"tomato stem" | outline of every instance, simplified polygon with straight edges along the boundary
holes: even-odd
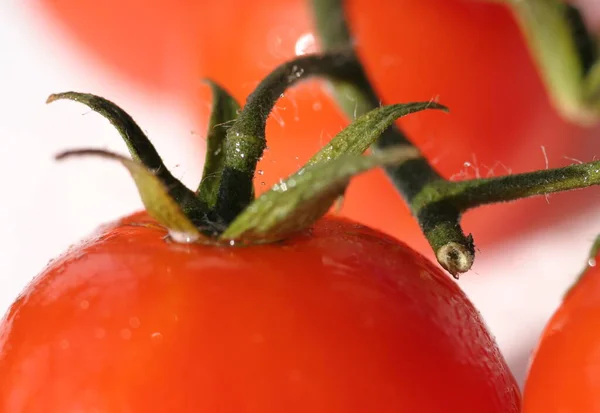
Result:
[[[267,76],[249,96],[245,105],[238,118],[228,130],[223,150],[225,161],[215,209],[216,215],[223,219],[226,225],[230,223],[253,201],[253,183],[256,167],[266,146],[265,131],[267,119],[276,102],[288,88],[300,81],[316,75],[325,75],[340,79],[354,78],[358,70],[353,54],[345,50],[327,54],[303,56],[279,66]]]
[[[465,235],[459,223],[460,211],[449,207],[442,209],[430,206],[419,210],[412,209],[440,264],[454,276],[469,270],[472,266],[475,250],[471,235]],[[338,50],[353,50],[352,38],[347,24],[342,0],[313,0],[312,3],[317,31],[320,35],[321,45],[325,51]],[[429,185],[435,185],[446,182],[441,176],[428,162],[425,158],[421,157],[395,166],[389,166],[385,168],[387,175],[408,204],[412,205],[415,197]],[[337,101],[351,119],[380,105],[380,100],[372,87],[362,66],[355,55],[356,65],[359,70],[353,78],[341,81],[334,79],[332,83]],[[412,145],[397,125],[391,125],[375,143],[373,150],[379,150],[399,144],[408,144]]]
[[[543,170],[532,172],[485,179],[476,179],[453,182],[442,180],[431,182],[423,186],[420,192],[413,197],[410,205],[412,210],[418,218],[424,233],[434,249],[440,262],[445,258],[445,254],[439,254],[440,249],[455,245],[449,250],[454,252],[454,248],[463,248],[463,244],[457,240],[452,240],[453,232],[450,226],[454,222],[458,225],[461,214],[469,209],[488,204],[511,201],[524,198],[589,187],[600,184],[600,160],[591,163],[577,164],[561,168]],[[458,259],[462,259],[459,254]]]
[[[599,57],[598,42],[586,27],[581,14],[577,8],[560,0],[503,0],[511,9],[520,26],[553,103],[556,108],[567,120],[584,125],[596,124],[600,117],[600,84],[592,80],[597,77],[594,73],[598,71]]]

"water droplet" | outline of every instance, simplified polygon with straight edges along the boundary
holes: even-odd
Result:
[[[286,95],[283,93],[282,93],[280,94],[280,98],[282,98]]]
[[[151,340],[156,344],[161,344],[163,340],[163,335],[159,332],[155,332],[151,334]]]
[[[131,338],[132,334],[131,330],[124,328],[126,329],[122,329],[120,333],[121,338],[125,339],[123,340],[128,340]]]
[[[245,157],[245,154],[241,153],[243,154],[240,154],[240,157],[243,158]]]
[[[264,182],[259,183],[262,185],[260,186],[263,186],[267,184]]]
[[[260,175],[264,175],[264,171],[263,170],[259,170],[256,172]]]
[[[296,56],[306,55],[304,54],[316,52],[316,47],[314,35],[311,33],[306,33],[301,35],[296,42],[294,47]]]
[[[198,235],[192,235],[184,232],[169,230],[169,234],[173,241],[177,242],[178,243],[184,243],[186,244],[195,242],[198,238]]]
[[[230,240],[229,243],[230,246],[235,246],[235,241],[234,240]]]
[[[312,109],[315,111],[320,111],[322,109],[322,105],[321,102],[314,102],[312,106]]]
[[[591,267],[595,267],[596,265],[596,259],[594,258],[590,258],[588,261],[588,265]]]
[[[467,161],[468,162],[464,162],[464,167],[470,167],[471,165],[471,163]]]
[[[140,318],[135,317],[131,317],[129,320],[129,325],[133,328],[135,329],[140,327],[141,323],[139,319]]]
[[[86,300],[82,300],[79,304],[81,309],[85,310],[89,308],[89,302]]]

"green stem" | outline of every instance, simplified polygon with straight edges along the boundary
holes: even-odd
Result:
[[[595,123],[600,116],[598,96],[600,92],[599,85],[587,80],[591,69],[598,61],[598,42],[586,28],[580,12],[574,7],[561,0],[504,0],[512,10],[520,26],[550,96],[557,110],[568,120],[585,125]]]
[[[413,209],[413,213],[419,220],[420,225],[434,251],[441,265],[454,275],[468,270],[472,265],[475,249],[471,235],[465,235],[459,224],[460,212],[455,210],[433,213],[429,209],[426,213]],[[345,16],[342,0],[312,0],[316,27],[324,51],[345,50],[352,49],[352,40]],[[396,188],[408,204],[412,205],[415,198],[426,186],[445,182],[441,175],[422,157],[395,166],[389,166],[384,169]],[[380,101],[370,83],[362,66],[355,57],[359,71],[355,77],[350,79],[333,79],[332,84],[337,101],[351,119],[379,106]],[[384,132],[374,145],[374,150],[380,150],[400,144],[412,145],[395,124]]]
[[[455,253],[464,247],[460,240],[453,239],[452,225],[458,225],[461,214],[469,209],[488,204],[511,201],[528,197],[584,188],[600,184],[600,161],[583,164],[578,164],[565,167],[485,179],[477,179],[454,182],[440,180],[427,185],[412,199],[411,208],[418,218],[424,233],[436,252],[439,262],[446,267],[451,266],[446,261],[448,251]],[[465,266],[457,265],[448,271],[459,273],[470,264],[466,257],[459,254],[456,262]]]
[[[589,187],[600,184],[600,161],[590,162],[591,163],[577,164],[561,168],[543,170],[532,172],[485,179],[477,179],[455,182],[441,181],[426,188],[413,200],[412,208],[418,212],[425,205],[429,205],[440,200],[451,203],[458,211],[465,211],[472,208],[488,204],[511,201],[524,198]]]
[[[265,131],[267,119],[276,102],[287,88],[312,76],[326,76],[338,79],[353,79],[360,75],[360,71],[356,64],[353,54],[346,51],[339,51],[334,53],[314,56],[304,56],[279,66],[265,78],[248,98],[245,106],[237,119],[228,131],[224,146],[224,157],[225,161],[215,209],[216,215],[223,219],[225,226],[232,222],[239,213],[245,209],[253,199],[253,179],[257,164],[261,157],[266,146]]]

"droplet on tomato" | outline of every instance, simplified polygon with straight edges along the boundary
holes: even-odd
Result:
[[[306,33],[301,35],[296,42],[295,47],[295,52],[296,56],[299,56],[307,54],[316,52],[316,44],[314,36],[312,33]]]
[[[163,335],[159,332],[155,332],[151,334],[151,339],[153,343],[157,344],[161,344],[163,340]]]
[[[588,261],[588,265],[591,267],[595,267],[596,265],[596,259],[594,258],[590,258]]]
[[[169,230],[169,234],[170,236],[175,242],[180,243],[192,243],[198,240],[198,235],[191,234],[183,232]]]
[[[130,330],[126,328],[124,329],[122,329],[120,333],[121,338],[125,340],[129,340],[130,339],[132,335],[131,330]]]
[[[135,317],[131,317],[129,320],[129,325],[133,328],[135,329],[140,327],[141,323],[139,319],[140,318]]]

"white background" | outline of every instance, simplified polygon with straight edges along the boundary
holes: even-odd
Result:
[[[74,160],[59,164],[53,160],[53,155],[65,149],[81,147],[99,147],[126,153],[125,146],[109,123],[79,104],[69,102],[43,103],[50,93],[71,90],[94,92],[110,97],[128,110],[146,130],[171,170],[188,185],[193,185],[200,178],[199,159],[203,158],[199,149],[191,145],[192,114],[179,104],[135,89],[117,75],[103,69],[101,63],[79,49],[28,0],[1,0],[0,5],[0,94],[0,222],[2,226],[0,241],[0,314],[4,312],[22,289],[50,260],[100,224],[126,214],[141,207],[135,188],[125,170],[115,165],[95,160]],[[529,355],[544,324],[558,304],[565,289],[583,266],[591,243],[600,231],[600,208],[597,213],[575,219],[559,227],[519,238],[478,260],[475,270],[462,278],[461,284],[482,313],[519,381],[523,380]]]

